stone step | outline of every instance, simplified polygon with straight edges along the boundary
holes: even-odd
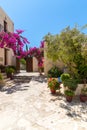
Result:
[[[16,75],[12,76],[16,79],[18,78],[19,79],[31,79],[33,77],[29,76],[17,76]]]
[[[13,83],[14,83],[9,77],[8,79],[6,73],[1,73],[3,77],[4,86],[8,86],[12,84]]]
[[[1,73],[4,79],[5,78],[7,77],[6,73]]]
[[[4,81],[6,82],[10,81],[10,78],[5,78]]]
[[[26,82],[30,82],[30,81],[32,77],[28,76],[17,76],[15,75],[13,76],[14,82],[20,82],[25,83]]]

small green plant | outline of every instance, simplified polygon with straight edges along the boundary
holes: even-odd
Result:
[[[81,90],[81,95],[86,95],[87,97],[87,87],[83,87]]]
[[[23,59],[20,59],[21,64],[26,65],[26,60],[22,58]]]
[[[65,92],[65,95],[72,97],[74,96],[74,91],[70,90],[65,90],[64,94]]]
[[[7,67],[12,68],[15,70],[16,70],[16,67],[12,65],[10,65]]]
[[[0,68],[1,72],[5,72],[5,66],[4,65],[0,65]]]
[[[48,77],[52,77],[56,78],[60,77],[60,76],[63,72],[57,67],[55,66],[51,68],[48,72]]]
[[[13,68],[9,67],[6,68],[6,73],[7,73],[11,74],[15,72],[15,70]]]
[[[60,77],[62,81],[62,82],[66,80],[70,79],[70,74],[66,73],[61,74],[61,77]]]
[[[3,80],[3,77],[1,73],[0,74],[0,80]]]
[[[79,69],[78,69],[80,81],[82,81],[85,85],[87,82],[87,65],[80,65]]]

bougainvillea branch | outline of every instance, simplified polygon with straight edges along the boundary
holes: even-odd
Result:
[[[20,57],[23,56],[24,56],[24,53],[26,55],[24,51],[23,50],[25,44],[29,44],[30,42],[26,39],[28,38],[26,38],[21,35],[24,31],[22,30],[16,30],[16,32],[11,33],[13,32],[0,32],[0,48],[2,48],[7,47],[12,49],[15,55],[19,57],[19,53],[20,53]]]

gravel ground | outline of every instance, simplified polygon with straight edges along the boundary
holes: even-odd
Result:
[[[87,130],[87,101],[86,103],[82,103],[80,102],[78,97],[75,97],[71,103],[66,102],[66,101],[65,97],[61,94],[52,95],[47,87],[47,83],[45,78],[38,78],[32,77],[32,79],[28,82],[30,83],[20,83],[13,86],[9,88],[10,87],[8,87],[4,89],[0,93],[0,130]]]

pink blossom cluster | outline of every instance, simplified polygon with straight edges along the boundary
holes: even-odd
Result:
[[[12,49],[15,55],[19,55],[17,54],[20,53],[20,55],[24,55],[25,53],[23,50],[23,48],[25,44],[29,44],[29,41],[27,40],[28,39],[20,35],[23,33],[23,30],[16,30],[16,32],[11,33],[13,32],[0,32],[0,48],[2,48],[7,47]]]
[[[38,59],[38,65],[39,67],[43,67],[43,55],[41,54],[44,52],[39,49],[44,47],[44,41],[41,41],[40,46],[40,48],[35,47],[31,48],[28,50],[28,49],[25,51],[23,50],[25,43],[26,45],[30,43],[27,39],[28,38],[26,38],[20,35],[25,31],[21,30],[16,30],[16,32],[11,33],[13,32],[0,32],[0,48],[2,48],[7,47],[12,49],[14,53],[17,57],[18,58],[20,59],[21,58],[29,56],[33,56],[36,57],[37,61]]]
[[[40,48],[44,48],[44,41],[41,41],[40,46]]]
[[[40,49],[35,47],[34,48],[30,48],[28,52],[28,55],[33,56],[35,56],[37,59],[41,54]]]
[[[40,51],[40,48],[39,48],[33,47],[35,48],[30,48],[28,52],[27,51],[27,55],[36,57],[36,58],[38,61],[38,65],[39,67],[43,67],[43,58],[42,51]]]
[[[38,61],[38,67],[42,68],[44,65],[44,63],[42,59],[43,59],[42,57],[40,61]]]

